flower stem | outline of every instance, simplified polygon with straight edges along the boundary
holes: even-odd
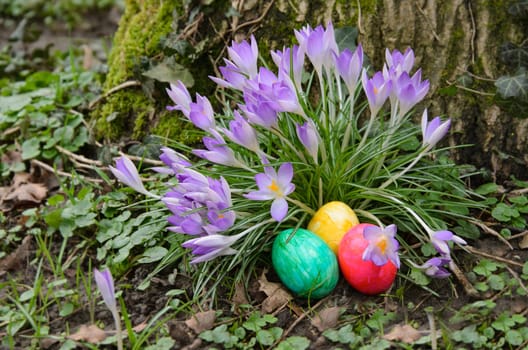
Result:
[[[376,216],[369,212],[361,209],[354,209],[354,211],[358,214],[362,216],[370,219],[376,222],[378,226],[379,226],[382,228],[384,227],[382,223]]]
[[[115,322],[116,331],[117,345],[118,350],[123,350],[123,345],[122,332],[120,319],[119,312],[116,307],[112,310],[112,314]]]

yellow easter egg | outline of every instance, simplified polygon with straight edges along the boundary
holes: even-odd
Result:
[[[309,223],[307,229],[314,233],[324,240],[337,255],[339,244],[343,237],[351,228],[360,223],[354,211],[349,206],[342,202],[336,201],[332,201],[322,206],[315,214]]]

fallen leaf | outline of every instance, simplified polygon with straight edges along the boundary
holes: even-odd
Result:
[[[287,304],[291,300],[293,299],[293,296],[283,288],[281,284],[268,281],[265,274],[266,272],[264,270],[258,281],[259,283],[259,290],[265,293],[267,297],[262,303],[262,311],[265,313],[270,313]]]
[[[143,322],[133,327],[132,328],[132,329],[134,332],[139,333],[144,330],[147,326],[147,322],[145,321],[143,321]]]
[[[245,283],[237,282],[235,285],[235,292],[233,296],[232,301],[237,307],[244,304],[249,304],[249,302],[247,298],[246,291],[244,284]]]
[[[185,324],[197,334],[199,334],[206,330],[208,330],[212,328],[216,319],[216,313],[213,309],[208,311],[205,311],[196,313],[192,317],[185,321]]]
[[[15,189],[23,184],[25,184],[31,182],[31,174],[23,172],[17,172],[19,173],[15,173],[11,182],[11,188]]]
[[[406,343],[411,344],[421,338],[421,333],[417,330],[411,326],[407,324],[403,325],[397,325],[393,327],[391,331],[383,336],[384,339],[391,341],[400,341]]]
[[[8,271],[13,271],[22,269],[29,255],[31,246],[31,240],[32,236],[27,235],[29,236],[25,236],[21,243],[16,250],[7,256],[0,260],[0,275]]]
[[[90,343],[98,343],[102,341],[106,338],[106,334],[104,330],[102,330],[93,324],[88,326],[84,325],[81,325],[77,332],[68,336],[68,338],[77,341],[86,341]]]
[[[47,188],[41,184],[33,183],[26,183],[28,184],[23,184],[17,187],[12,186],[14,189],[3,199],[6,201],[12,201],[18,204],[29,202],[35,203],[39,203],[46,198],[47,192]]]
[[[328,329],[333,328],[336,326],[343,309],[340,307],[329,307],[324,309],[315,316],[312,320],[312,325],[317,328],[321,332],[322,332]]]
[[[519,247],[522,249],[527,249],[528,247],[528,235],[525,235],[521,241],[519,243]]]
[[[8,166],[10,166],[17,163],[21,163],[22,161],[21,153],[17,151],[7,151],[2,154],[0,158],[2,163]],[[8,131],[7,129],[5,132],[4,130],[4,137]]]

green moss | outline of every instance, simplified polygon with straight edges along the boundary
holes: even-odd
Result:
[[[159,43],[161,38],[170,32],[173,19],[174,4],[168,1],[150,0],[126,0],[126,10],[120,21],[119,28],[114,38],[113,45],[108,62],[110,69],[105,81],[104,90],[107,91],[131,79],[137,79],[139,61],[143,57],[151,58],[159,53]],[[130,127],[136,120],[141,123],[147,115],[152,114],[155,109],[155,103],[147,98],[142,90],[137,88],[129,88],[116,92],[110,96],[93,112],[91,117],[95,120],[95,134],[97,138],[115,139],[124,135],[130,136]],[[138,137],[146,124],[134,126],[134,135]]]

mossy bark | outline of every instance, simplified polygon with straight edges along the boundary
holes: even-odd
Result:
[[[359,38],[375,69],[381,68],[385,48],[404,50],[408,45],[416,51],[416,66],[423,68],[423,76],[430,80],[431,88],[428,98],[419,108],[429,107],[430,115],[445,115],[454,119],[450,142],[454,144],[474,144],[469,148],[461,148],[455,155],[460,161],[491,169],[503,176],[514,174],[526,177],[525,170],[528,159],[528,120],[519,118],[497,102],[493,81],[506,71],[498,60],[500,45],[507,41],[519,44],[527,36],[526,25],[512,19],[506,10],[515,1],[414,0],[353,1],[337,0],[326,1],[288,0],[214,1],[208,4],[186,9],[180,2],[127,0],[127,9],[119,28],[110,60],[110,73],[105,87],[109,89],[135,76],[139,57],[152,57],[161,54],[157,41],[170,32],[181,35],[191,46],[203,48],[191,58],[180,56],[178,60],[189,66],[196,80],[195,89],[201,93],[213,93],[213,87],[206,75],[215,75],[215,67],[225,55],[225,44],[252,34],[258,38],[260,53],[294,43],[293,30],[307,24],[315,25],[332,20],[336,27],[347,25],[357,26],[361,32]],[[122,136],[139,136],[152,131],[180,139],[181,130],[179,119],[164,112],[167,97],[161,97],[157,104],[138,89],[119,92],[111,96],[94,114],[99,135],[113,139]],[[198,19],[191,23],[183,21],[174,26],[176,11],[180,19],[193,12]],[[118,116],[109,122],[108,117]]]

